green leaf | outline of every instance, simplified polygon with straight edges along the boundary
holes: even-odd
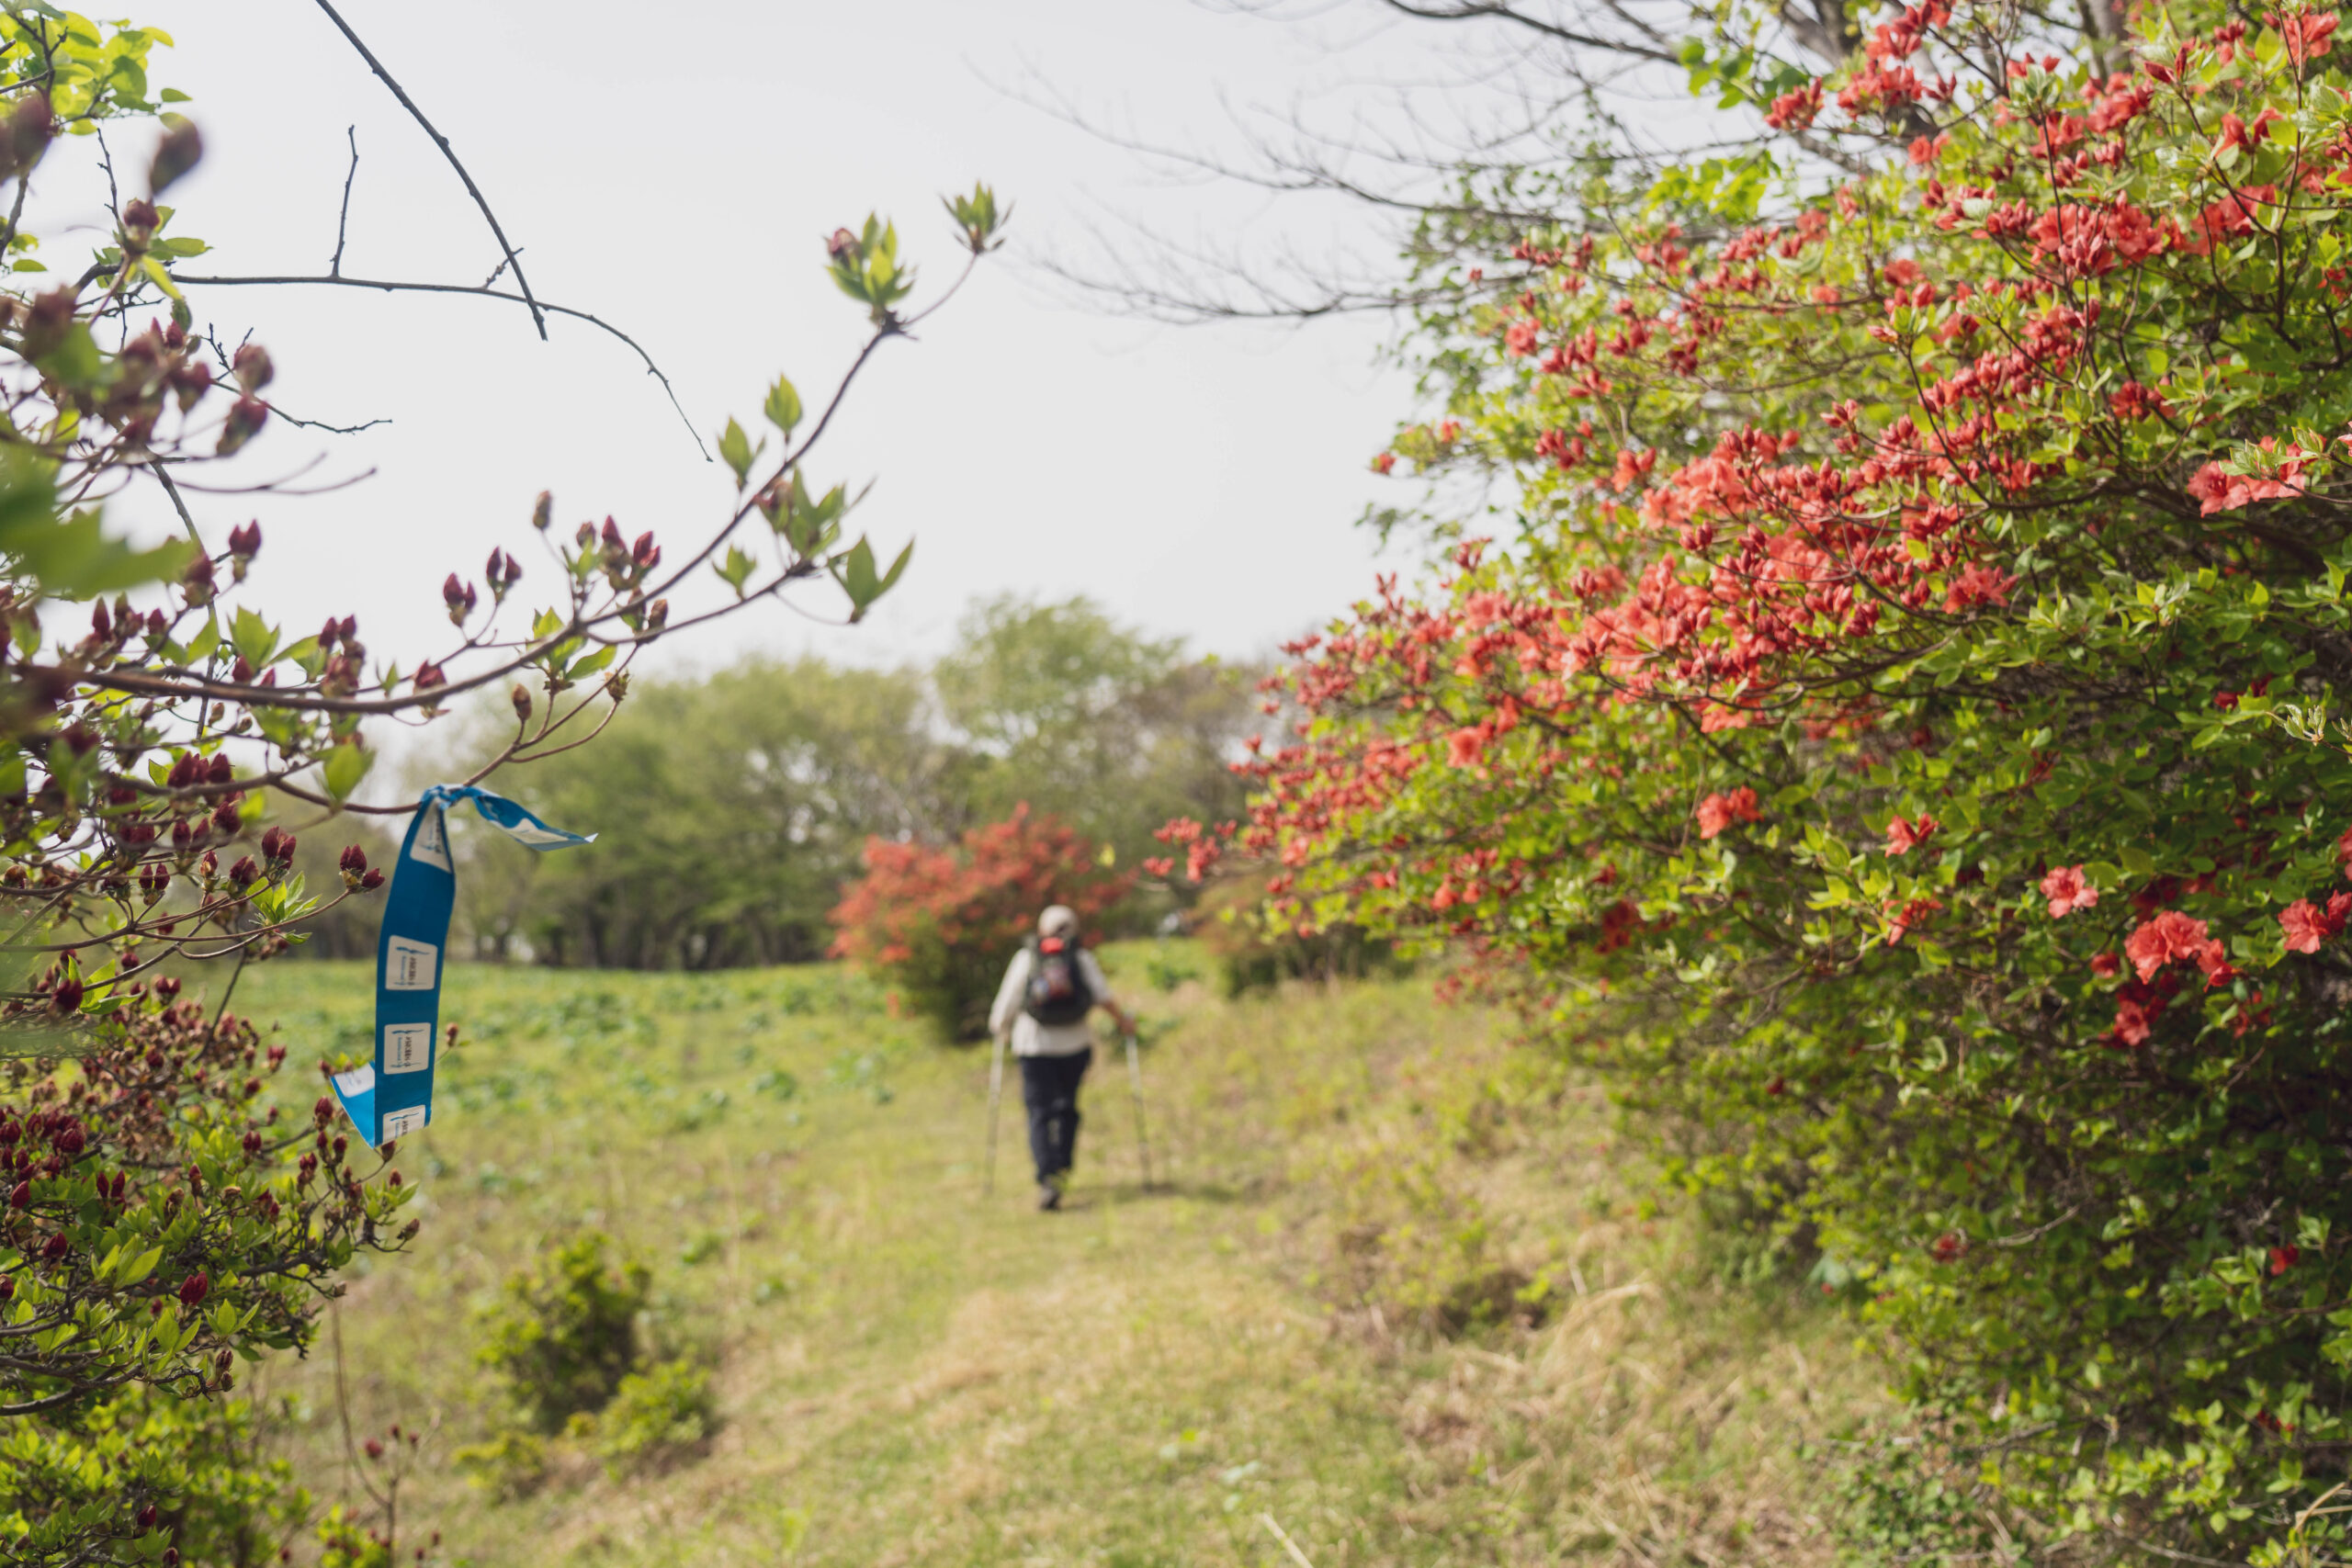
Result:
[[[241,605],[233,615],[228,637],[233,650],[258,672],[271,663],[277,650],[277,632],[266,622],[260,615],[250,607]]]
[[[734,473],[739,490],[746,483],[751,466],[757,454],[738,422],[730,417],[725,429],[718,438],[718,454]]]
[[[788,437],[803,416],[801,399],[788,378],[779,377],[768,392],[763,410],[765,417]]]
[[[81,388],[94,384],[104,367],[104,358],[86,324],[77,320],[67,327],[61,343],[35,362],[43,372],[67,387]]]
[[[739,599],[743,597],[745,585],[757,565],[756,559],[737,547],[730,545],[725,560],[714,566],[715,572],[734,590]]]
[[[133,551],[121,541],[105,536],[96,510],[84,510],[61,518],[57,513],[51,468],[45,461],[17,447],[0,452],[0,557],[15,563],[16,569],[39,580],[45,592],[66,598],[84,599],[155,581],[177,578],[193,550],[187,542],[174,541],[149,551]]]
[[[354,744],[334,747],[322,766],[322,774],[329,797],[339,803],[347,799],[373,765],[375,754]]]

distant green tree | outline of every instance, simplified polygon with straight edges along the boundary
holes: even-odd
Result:
[[[1001,819],[1022,802],[1074,826],[1130,865],[1154,852],[1154,830],[1179,815],[1217,821],[1239,816],[1246,793],[1227,765],[1257,713],[1251,702],[1255,671],[1188,654],[1181,639],[1159,639],[1121,626],[1086,597],[1042,604],[1006,594],[979,603],[964,617],[956,645],[933,674],[943,715],[980,757],[972,783],[972,804],[981,819]]]
[[[468,915],[480,950],[495,955],[523,944],[546,962],[650,968],[698,968],[815,959],[831,938],[827,916],[867,838],[940,838],[961,825],[963,756],[935,735],[924,682],[913,672],[848,670],[808,660],[748,663],[699,681],[641,685],[594,747],[548,760],[516,786],[538,809],[606,835],[571,863],[481,846],[482,874],[468,876]]]

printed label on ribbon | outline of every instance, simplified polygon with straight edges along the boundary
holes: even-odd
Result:
[[[386,988],[396,990],[432,990],[438,985],[437,968],[438,952],[437,947],[396,935],[387,944],[383,983]]]
[[[353,1125],[373,1147],[430,1125],[444,952],[454,905],[456,883],[446,819],[448,807],[470,800],[481,819],[537,851],[590,843],[594,840],[550,828],[520,806],[475,786],[441,786],[425,790],[411,823],[386,900],[379,942],[375,1060],[330,1080]]]
[[[428,1023],[389,1024],[383,1031],[382,1068],[389,1075],[425,1070],[431,1066],[435,1025]]]

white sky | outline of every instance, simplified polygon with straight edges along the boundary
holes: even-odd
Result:
[[[1131,621],[1227,654],[1259,654],[1370,591],[1374,547],[1353,520],[1384,486],[1365,466],[1413,403],[1408,378],[1375,363],[1385,323],[1362,319],[1307,329],[1172,328],[1104,317],[1041,276],[1016,253],[1072,254],[1107,213],[1210,236],[1277,226],[1306,248],[1380,258],[1392,247],[1363,211],[1170,185],[1142,164],[999,90],[1025,77],[1168,138],[1231,143],[1224,102],[1281,102],[1382,69],[1415,70],[1428,31],[1372,28],[1335,55],[1330,36],[1170,0],[927,0],[857,5],[709,0],[344,0],[343,12],[449,138],[498,212],[541,297],[597,312],[634,333],[664,367],[706,440],[731,412],[752,429],[766,381],[782,370],[816,403],[862,341],[862,313],[823,277],[820,235],[878,207],[934,287],[956,259],[936,194],[984,177],[1017,204],[1011,265],[989,267],[917,342],[887,345],[811,476],[878,481],[861,520],[886,558],[910,535],[918,544],[909,580],[862,628],[821,629],[782,609],[758,609],[666,657],[704,666],[754,649],[879,662],[933,652],[976,594],[1089,592]],[[553,585],[526,521],[533,495],[552,489],[560,530],[612,513],[630,536],[655,527],[675,558],[730,504],[731,491],[622,345],[560,320],[543,345],[518,305],[335,289],[191,289],[198,321],[265,342],[280,367],[272,400],[311,419],[394,423],[347,439],[273,425],[242,472],[287,472],[323,453],[316,477],[375,469],[365,485],[303,501],[210,498],[198,505],[209,536],[257,514],[267,535],[257,579],[267,606],[302,631],[331,612],[356,612],[372,653],[413,665],[448,638],[437,586],[450,569],[477,580],[492,544],[521,555],[526,604]],[[134,16],[175,35],[154,76],[191,93],[209,157],[172,195],[180,231],[215,245],[187,274],[323,272],[355,124],[361,153],[344,270],[352,276],[480,282],[498,259],[491,235],[440,156],[309,0],[149,0]],[[87,216],[89,188],[45,167],[40,195]],[[159,496],[132,494],[113,513],[145,533],[164,525]],[[50,220],[51,263],[78,265],[90,242]],[[119,165],[143,170],[151,130],[117,139]]]

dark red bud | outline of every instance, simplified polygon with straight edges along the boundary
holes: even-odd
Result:
[[[200,1271],[189,1274],[184,1280],[177,1292],[179,1301],[185,1305],[192,1307],[199,1304],[209,1295],[209,1282],[205,1274]]]
[[[210,759],[208,768],[209,782],[215,784],[229,784],[233,778],[233,764],[231,759],[224,753],[216,755]]]
[[[384,874],[380,870],[369,869],[361,879],[359,886],[361,891],[372,891],[381,886],[385,881]]]
[[[158,194],[194,167],[203,156],[202,140],[196,124],[182,118],[169,130],[156,149],[150,170],[150,189]]]
[[[351,844],[343,851],[339,859],[339,868],[345,872],[364,872],[368,864],[363,848],[356,844]]]
[[[225,457],[235,453],[263,428],[270,412],[267,403],[248,395],[239,399],[224,420],[216,454]]]
[[[17,1210],[23,1210],[28,1207],[31,1200],[31,1189],[29,1179],[19,1182],[11,1191],[8,1201],[11,1208]]]
[[[43,1246],[41,1255],[45,1260],[53,1263],[63,1260],[71,1252],[71,1243],[63,1234],[51,1235]]]
[[[247,344],[238,349],[232,358],[232,370],[243,390],[248,393],[256,392],[274,378],[274,366],[267,350],[258,344]]]

